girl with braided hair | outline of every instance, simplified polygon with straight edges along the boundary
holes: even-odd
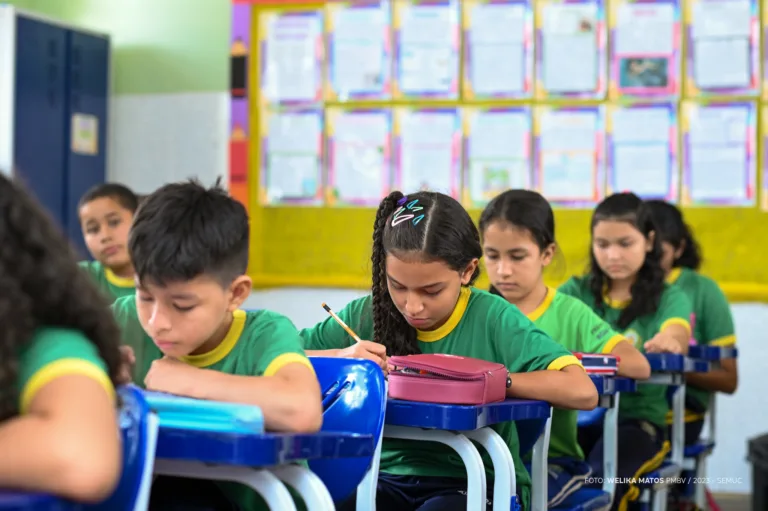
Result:
[[[318,356],[367,356],[386,366],[386,356],[422,353],[438,353],[471,357],[504,364],[510,372],[511,384],[507,391],[508,397],[544,400],[562,408],[593,409],[597,403],[596,389],[576,358],[537,328],[515,307],[502,298],[471,286],[479,274],[478,260],[482,253],[478,231],[469,215],[459,203],[447,195],[431,192],[419,192],[407,197],[395,190],[381,202],[376,215],[373,238],[371,295],[353,301],[337,314],[366,341],[357,344],[332,318],[301,332],[308,354]],[[438,443],[383,439],[376,505],[380,510],[442,510],[466,509],[466,470],[451,448]],[[515,464],[518,498],[527,510],[530,498],[530,478],[520,458],[517,430],[514,423],[503,423],[494,427],[509,446]],[[355,509],[353,496],[351,502],[344,502],[339,509]]]
[[[66,240],[40,206],[21,188],[0,172],[0,454],[0,487],[48,493],[84,502],[99,502],[111,493],[118,480],[121,468],[121,450],[118,428],[114,386],[120,375],[119,332],[107,304],[86,274],[79,269],[74,254]]]

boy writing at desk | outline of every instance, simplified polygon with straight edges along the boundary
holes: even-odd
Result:
[[[266,428],[275,431],[313,432],[321,428],[322,414],[319,386],[310,363],[304,354],[299,333],[289,319],[270,311],[245,312],[239,309],[251,292],[251,279],[246,275],[249,247],[249,226],[246,209],[217,186],[207,189],[194,181],[166,185],[147,197],[135,216],[129,237],[128,247],[136,275],[136,296],[120,298],[113,306],[114,314],[122,328],[124,343],[133,348],[133,379],[148,389],[196,398],[256,405],[262,409]],[[208,484],[176,478],[159,478],[153,486],[151,509],[187,509],[185,502],[211,509],[255,509],[259,507],[255,493],[238,484]]]

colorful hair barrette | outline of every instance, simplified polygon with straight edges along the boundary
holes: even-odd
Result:
[[[407,196],[403,196],[402,198],[397,201],[397,206],[401,206],[405,204],[408,200],[408,198]]]
[[[404,205],[400,205],[402,201],[404,203],[407,198],[404,198],[397,202],[400,206],[393,215],[391,226],[393,227],[401,223],[411,220],[414,226],[418,224],[425,216],[424,214],[416,215],[416,212],[424,210],[423,206],[416,206],[418,199],[413,200]]]

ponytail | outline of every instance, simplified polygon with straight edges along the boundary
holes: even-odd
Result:
[[[388,220],[397,208],[397,204],[404,196],[400,191],[392,191],[380,204],[376,214],[373,236],[372,265],[372,304],[374,329],[373,342],[386,345],[388,355],[407,355],[420,353],[415,329],[408,324],[404,317],[397,309],[389,293],[387,284],[386,263],[386,251],[384,245],[384,233]]]

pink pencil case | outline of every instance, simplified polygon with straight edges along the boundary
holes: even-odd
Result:
[[[388,358],[391,368],[388,378],[389,398],[432,403],[474,405],[503,401],[510,382],[508,371],[504,365],[467,357],[442,354],[419,354],[406,356],[395,356]]]

